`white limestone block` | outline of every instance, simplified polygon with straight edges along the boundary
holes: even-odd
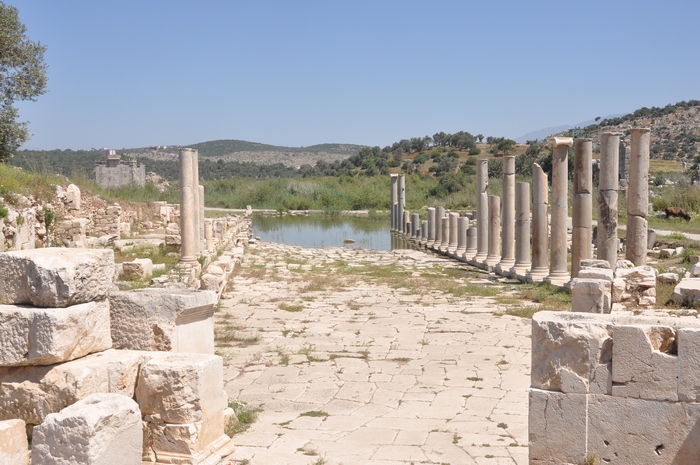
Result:
[[[110,304],[111,332],[114,347],[120,349],[205,353],[214,354],[214,328],[213,315],[217,298],[216,293],[211,291],[197,291],[174,289],[162,289],[150,288],[120,292],[112,292],[109,298]]]
[[[69,405],[94,393],[117,393],[133,397],[140,366],[149,354],[145,352],[131,351],[119,351],[111,349],[104,352],[93,354],[71,361],[50,366],[34,366],[4,367],[0,368],[0,420],[19,418],[31,425],[39,425],[48,414],[58,412]]]
[[[47,365],[72,360],[96,352],[106,350],[112,347],[109,320],[109,303],[105,300],[100,302],[91,302],[58,309],[51,309],[14,305],[0,305],[0,366],[35,365]]]
[[[674,288],[674,302],[679,305],[692,305],[696,302],[700,302],[700,278],[683,278]]]
[[[125,278],[130,279],[141,279],[150,278],[153,273],[153,264],[151,259],[146,258],[138,258],[130,262],[126,262],[122,263],[122,266]]]
[[[586,420],[587,396],[579,394],[564,394],[560,392],[544,391],[531,388],[529,396],[529,457],[530,463],[550,463],[554,464],[571,463],[581,463],[581,459],[586,456]]]
[[[233,449],[234,445],[230,438],[224,434],[224,411],[221,410],[205,420],[183,424],[174,424],[150,422],[145,422],[145,429],[146,439],[144,445],[144,457],[155,455],[160,463],[216,463],[223,457],[229,454]],[[144,464],[149,462],[145,459]]]
[[[572,302],[572,312],[599,313],[605,313],[610,309],[606,307],[606,295],[608,291],[608,281],[600,279],[576,278],[571,280]]]
[[[597,463],[615,465],[646,464],[667,465],[696,464],[700,455],[700,411],[700,405],[597,395],[588,395],[588,438],[587,449],[589,456],[596,455]]]
[[[66,207],[70,210],[81,210],[81,193],[79,187],[73,184],[67,186],[65,193],[65,199]]]
[[[223,390],[223,360],[217,355],[157,352],[141,368],[135,394],[145,419],[150,422],[183,424],[202,421],[227,407],[227,400]]]
[[[678,401],[678,357],[674,355],[677,345],[675,330],[671,326],[651,325],[615,325],[613,329],[612,395],[616,397],[628,397],[655,400]]]
[[[610,264],[607,260],[589,259],[584,259],[580,261],[580,265],[581,269],[588,268],[606,269],[610,269]]]
[[[666,273],[662,273],[657,276],[657,280],[661,283],[670,284],[674,284],[679,282],[679,278],[677,273],[668,272]]]
[[[0,421],[0,464],[5,465],[29,465],[29,453],[26,429],[24,421],[17,419]]]
[[[0,253],[0,304],[30,304],[40,307],[65,307],[107,298],[114,274],[114,252],[110,249],[83,249],[43,248],[29,250]]]
[[[678,371],[679,375],[678,380],[678,400],[685,402],[700,402],[700,328],[680,328],[678,331]]]
[[[540,389],[558,391],[580,392],[577,382],[572,382],[570,374],[576,375],[586,386],[607,382],[603,380],[596,380],[598,367],[610,363],[612,355],[612,336],[610,319],[597,318],[584,314],[553,312],[538,312],[532,318],[532,348],[531,387]]]
[[[604,280],[608,282],[612,282],[614,278],[614,274],[611,269],[597,268],[583,268],[579,270],[578,278],[587,279],[597,279]]]
[[[700,263],[696,263],[691,267],[690,272],[691,277],[700,277]]]
[[[143,436],[141,416],[138,406],[134,400],[124,395],[116,394],[97,393],[91,395],[56,413],[48,415],[42,424],[33,429],[32,463],[39,465],[141,465],[143,446]]]

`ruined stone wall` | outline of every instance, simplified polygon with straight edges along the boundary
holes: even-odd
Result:
[[[96,180],[99,185],[104,188],[115,188],[134,183],[140,186],[144,186],[146,178],[145,169],[144,165],[137,166],[137,162],[133,161],[121,161],[113,167],[106,164],[96,164],[95,168],[96,174]]]
[[[532,341],[532,364],[529,415],[530,464],[580,464],[584,463],[627,464],[695,464],[700,456],[700,323],[696,317],[648,317],[625,315],[597,315],[550,312],[539,312],[533,318]]]

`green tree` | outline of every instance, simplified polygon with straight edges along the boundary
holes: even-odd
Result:
[[[0,94],[2,101],[0,108],[0,161],[6,160],[13,156],[18,147],[29,139],[28,122],[17,122],[18,112],[13,105],[15,101],[35,100],[40,95],[46,92],[47,78],[46,74],[47,66],[44,61],[44,53],[46,48],[38,42],[32,42],[26,35],[26,26],[20,22],[17,8],[0,3]]]

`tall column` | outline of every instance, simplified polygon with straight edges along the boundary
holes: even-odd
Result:
[[[491,195],[489,195],[488,198],[489,223],[488,238],[488,254],[486,259],[483,263],[482,267],[488,271],[493,271],[500,260],[501,251],[500,250],[501,245],[500,236],[500,197]]]
[[[619,190],[623,191],[627,191],[628,184],[629,178],[630,154],[630,148],[624,140],[620,140],[619,145],[618,170],[619,168]]]
[[[626,248],[626,259],[631,261],[637,266],[646,265],[647,252],[648,224],[646,218],[648,214],[648,184],[650,149],[650,128],[632,128],[631,133],[631,140],[629,182],[627,202],[627,225]]]
[[[502,204],[502,232],[501,259],[495,269],[496,273],[505,276],[510,276],[510,269],[515,265],[515,156],[505,156],[503,159],[503,180],[502,193],[503,197]]]
[[[195,254],[198,254],[201,250],[200,221],[200,212],[199,214],[200,206],[199,174],[198,165],[198,151],[195,150],[192,159],[193,169],[192,167],[195,214],[193,220],[195,224]]]
[[[572,215],[573,230],[572,241],[572,255],[571,278],[577,277],[580,267],[580,260],[591,258],[592,248],[592,139],[576,139],[574,147],[575,152],[574,167],[574,178],[573,187],[574,193]]]
[[[548,242],[548,187],[547,176],[539,164],[533,164],[532,181],[532,264],[531,271],[527,275],[527,282],[540,282],[547,276],[549,269],[547,260]]]
[[[568,137],[554,137],[549,140],[552,151],[552,189],[551,212],[550,259],[550,271],[545,281],[551,284],[560,286],[569,281],[570,277],[567,267],[567,231],[568,209],[568,150],[573,144],[573,139]]]
[[[473,259],[477,252],[477,229],[474,227],[469,227],[467,230],[467,248],[465,252],[462,257],[461,261],[465,262],[469,262]]]
[[[436,209],[433,207],[428,207],[428,234],[426,243],[424,244],[427,248],[431,248],[435,242],[436,224]]]
[[[199,206],[198,210],[199,216],[200,243],[201,247],[200,250],[206,250],[205,227],[204,223],[205,219],[204,193],[204,186],[200,185],[198,187],[199,198],[198,196]]]
[[[530,184],[526,182],[520,182],[516,185],[515,208],[515,262],[510,271],[511,277],[526,281],[526,274],[532,265],[530,258],[530,229],[531,225],[530,216]]]
[[[619,161],[620,137],[619,133],[605,132],[600,136],[601,150],[600,171],[599,175],[597,241],[597,259],[608,261],[612,270],[616,268],[618,244],[617,232],[618,224],[618,213]]]
[[[404,222],[405,197],[405,175],[398,175],[397,201],[398,203],[397,231],[399,233],[403,233],[404,229],[405,220]]]
[[[427,220],[423,220],[421,226],[421,232],[419,244],[421,246],[425,246],[428,240],[428,222]]]
[[[449,215],[444,215],[441,219],[442,241],[438,250],[442,253],[446,253],[449,243],[450,238],[450,234]]]
[[[488,254],[488,196],[487,192],[488,182],[488,160],[477,160],[476,187],[477,215],[477,253],[470,262],[478,266],[485,260]]]
[[[390,223],[391,223],[390,230],[392,231],[396,231],[396,218],[394,210],[394,206],[397,201],[398,195],[398,174],[390,174],[391,184],[391,193],[390,204],[391,208]]]
[[[411,239],[415,240],[418,235],[420,231],[420,218],[418,213],[413,213],[411,217]]]
[[[469,219],[466,217],[459,217],[458,220],[457,234],[458,234],[457,248],[453,252],[453,257],[461,261],[466,250],[467,236],[467,231],[469,223]]]
[[[179,150],[180,179],[180,212],[181,256],[180,263],[197,263],[196,254],[196,234],[195,229],[196,225],[195,192],[194,176],[193,172],[194,166],[193,160],[198,151],[187,148]]]
[[[445,210],[443,206],[438,206],[435,210],[435,239],[433,244],[432,249],[438,251],[442,243],[442,219],[445,215]]]
[[[449,219],[449,240],[446,252],[447,256],[453,257],[454,253],[458,246],[458,230],[459,213],[454,212],[450,212],[448,217]]]

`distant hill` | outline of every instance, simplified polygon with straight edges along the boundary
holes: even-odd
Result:
[[[564,125],[544,128],[529,132],[513,140],[519,143],[525,143],[529,140],[545,140],[549,135],[557,134],[570,129],[580,127],[585,127],[595,123],[595,119],[593,119],[571,125]],[[624,114],[615,114],[604,117],[608,119],[621,116]]]
[[[277,146],[239,140],[215,140],[185,146],[198,150],[200,157],[227,161],[248,162],[267,165],[280,163],[286,166],[300,166],[305,164],[314,165],[320,160],[328,162],[341,161],[359,152],[362,146],[351,144],[320,144],[307,147],[295,147]],[[181,146],[159,146],[157,147],[137,148],[117,150],[121,153],[134,157],[140,157],[163,161],[176,159]]]

